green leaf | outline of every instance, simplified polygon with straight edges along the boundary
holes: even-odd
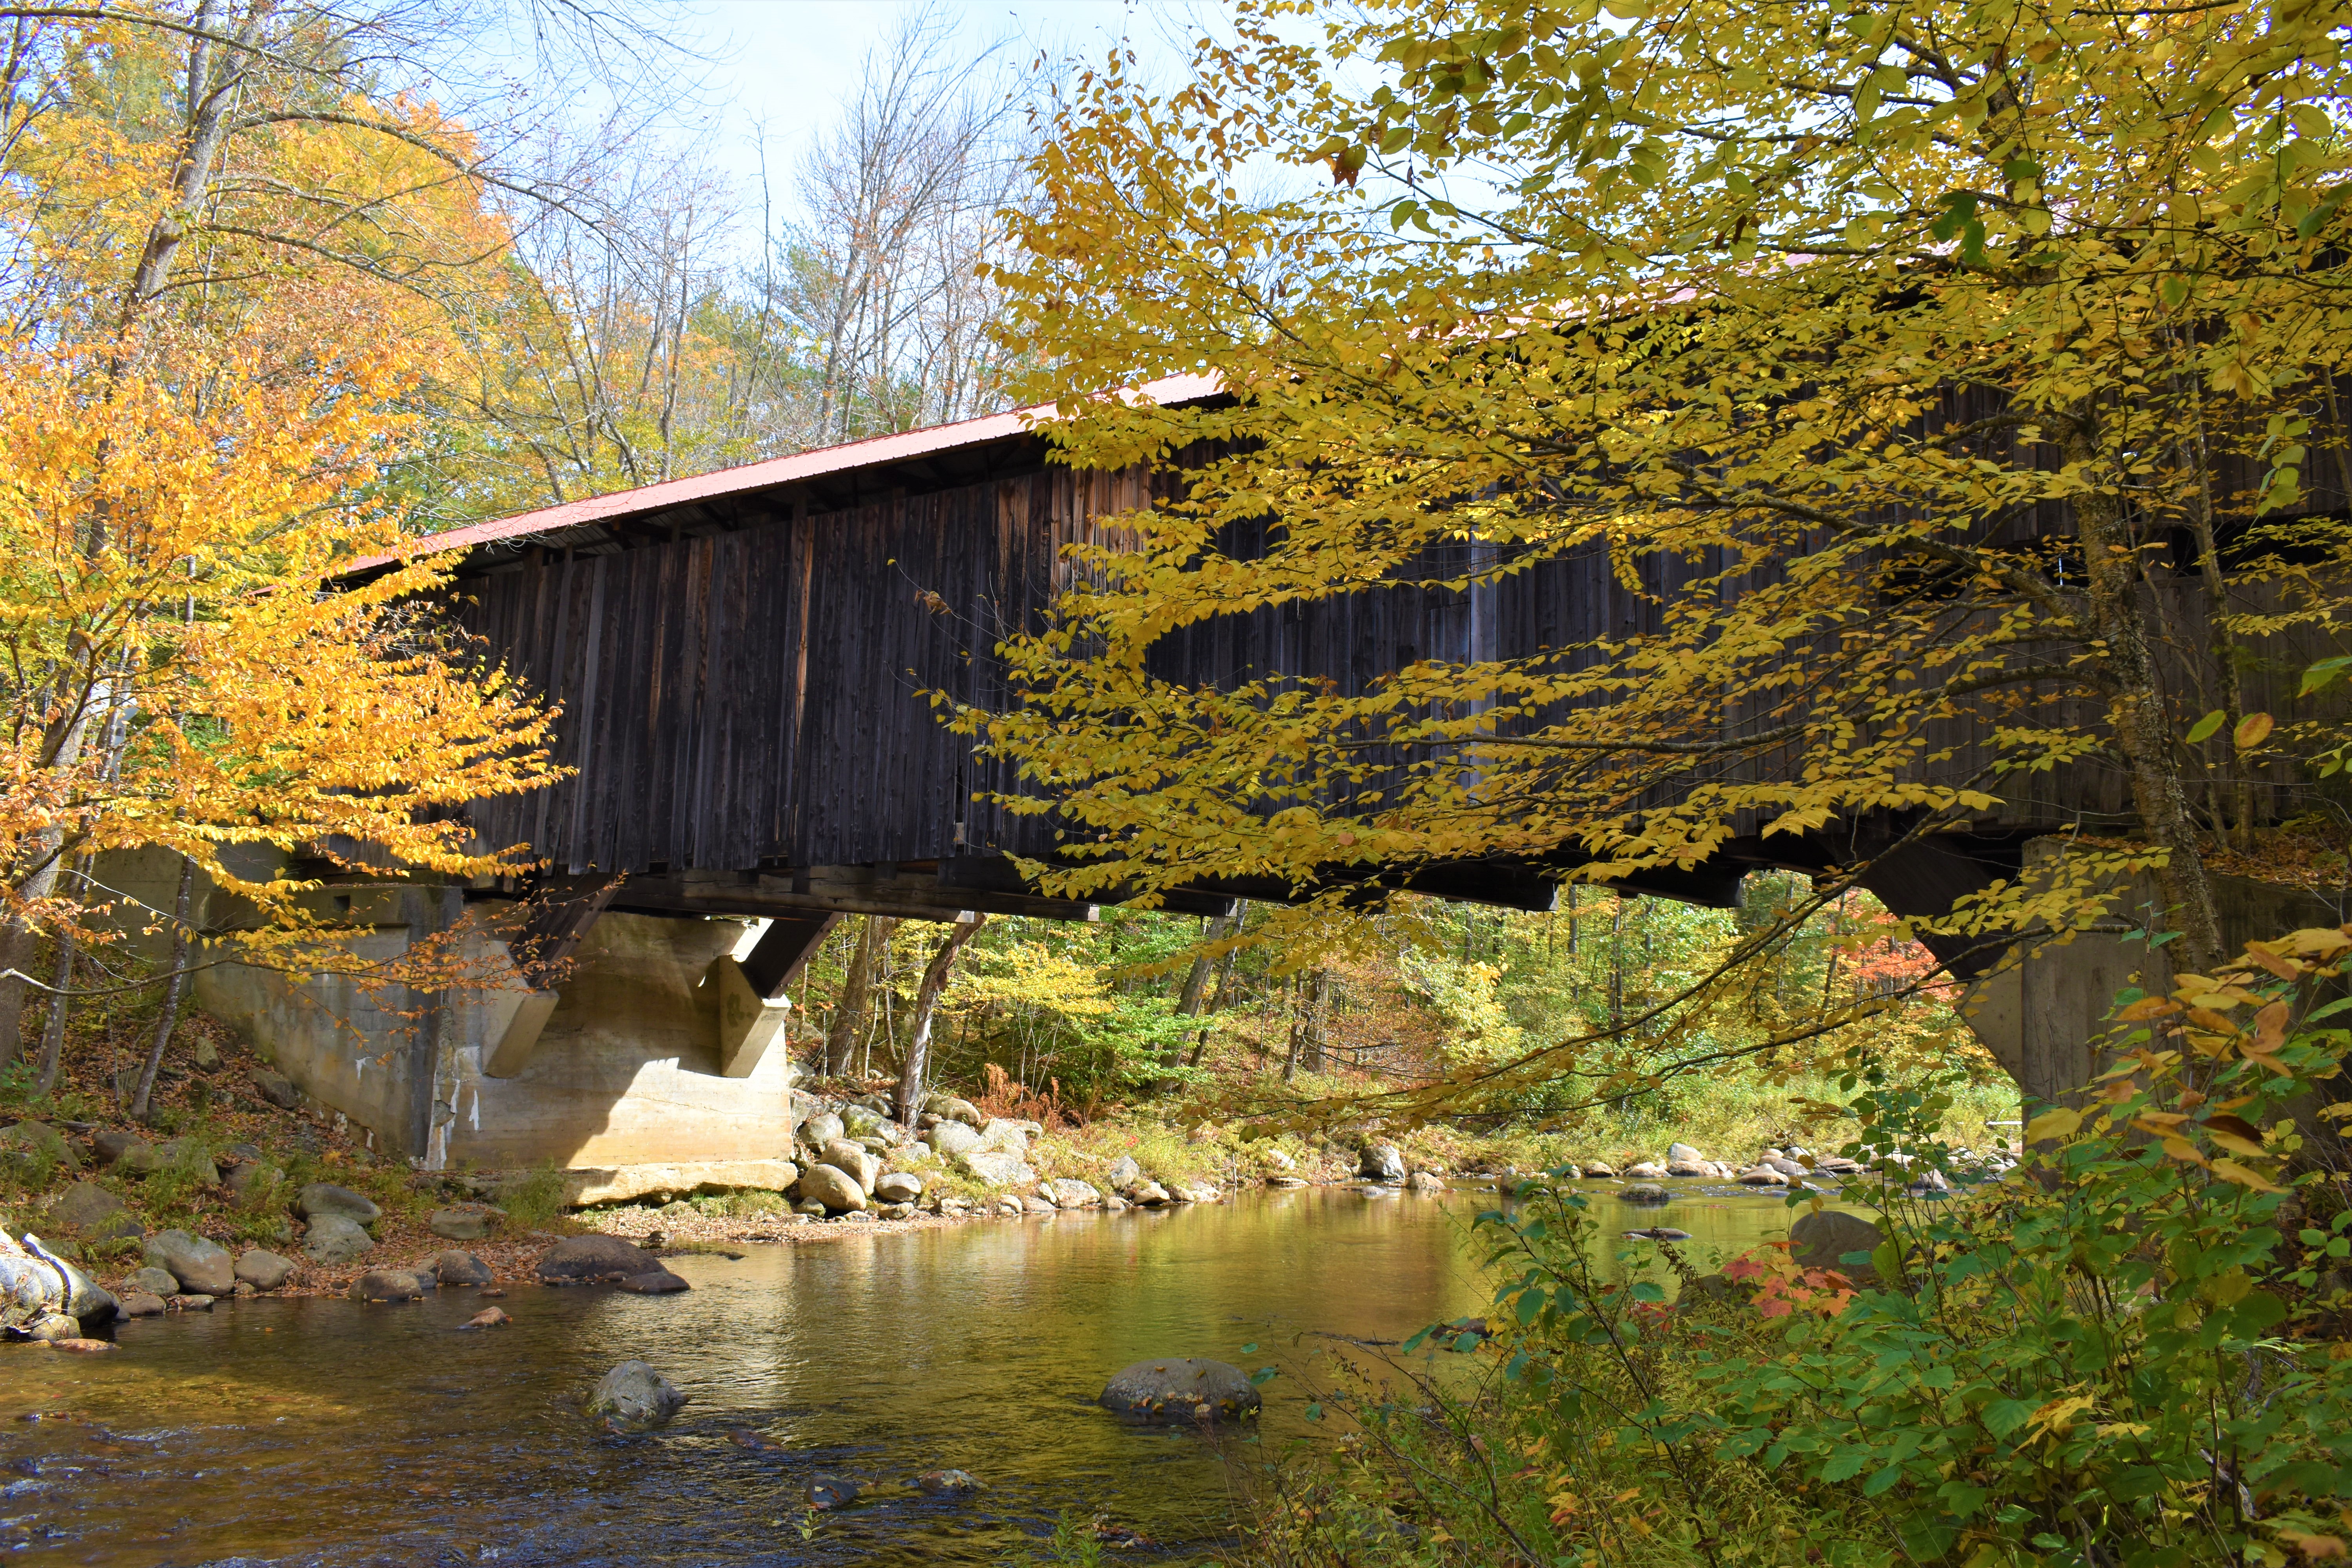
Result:
[[[1850,1479],[1867,1467],[1871,1458],[1865,1449],[1849,1448],[1833,1456],[1823,1467],[1821,1479],[1827,1482],[1837,1482]]]
[[[2186,737],[2189,743],[2198,743],[2209,739],[2220,731],[2226,721],[2226,711],[2216,710],[2207,713],[2191,727]]]
[[[2031,1418],[2034,1406],[2027,1402],[2015,1399],[2000,1399],[1987,1405],[1981,1415],[1987,1427],[1995,1436],[2005,1437],[2022,1428]]]
[[[1871,1476],[1863,1488],[1864,1496],[1877,1497],[1892,1488],[1904,1478],[1900,1464],[1890,1464]]]
[[[1240,1347],[1240,1353],[1244,1354],[1255,1353],[1259,1346],[1254,1342]]]

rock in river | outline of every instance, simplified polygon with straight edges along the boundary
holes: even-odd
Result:
[[[162,1297],[148,1291],[127,1291],[120,1300],[120,1311],[123,1317],[147,1317],[163,1315],[166,1310],[166,1302]]]
[[[1876,1269],[1866,1262],[1857,1265],[1842,1261],[1846,1253],[1872,1254],[1886,1239],[1877,1226],[1867,1220],[1843,1212],[1827,1209],[1801,1216],[1790,1229],[1795,1260],[1803,1268],[1838,1270],[1859,1283],[1876,1283]]]
[[[363,1226],[373,1225],[381,1216],[382,1210],[373,1201],[356,1192],[332,1184],[316,1182],[305,1185],[297,1196],[296,1212],[309,1220],[329,1214],[340,1215],[352,1219]]]
[[[1132,1156],[1123,1155],[1105,1172],[1105,1182],[1111,1191],[1122,1193],[1144,1180],[1144,1173]]]
[[[812,1166],[801,1178],[797,1187],[803,1201],[812,1201],[821,1204],[828,1214],[862,1212],[867,1205],[865,1191],[856,1177],[831,1164],[822,1163]]]
[[[1442,1193],[1447,1191],[1447,1184],[1444,1178],[1429,1172],[1413,1173],[1407,1184],[1411,1190],[1421,1193]]]
[[[642,1294],[667,1294],[688,1290],[691,1288],[684,1279],[664,1268],[657,1268],[648,1272],[622,1279],[615,1283],[621,1290]]]
[[[983,1489],[982,1484],[968,1472],[961,1469],[932,1469],[914,1477],[915,1487],[928,1495],[938,1496],[962,1495]]]
[[[251,1248],[236,1258],[234,1268],[235,1278],[261,1291],[274,1290],[284,1285],[296,1268],[292,1260],[263,1248]]]
[[[860,1488],[854,1482],[842,1478],[820,1476],[810,1482],[805,1489],[804,1496],[810,1507],[822,1511],[845,1507],[855,1502],[860,1495]]]
[[[1684,1142],[1676,1142],[1670,1144],[1666,1152],[1665,1160],[1670,1165],[1675,1163],[1696,1163],[1704,1162],[1706,1158],[1699,1149]]]
[[[488,1238],[505,1217],[505,1211],[488,1204],[464,1203],[434,1211],[428,1221],[428,1227],[435,1235],[449,1240],[472,1241]]]
[[[349,1215],[324,1212],[309,1221],[304,1238],[303,1251],[310,1259],[333,1268],[350,1262],[371,1249],[374,1244],[361,1223]]]
[[[424,1293],[415,1272],[412,1270],[380,1269],[368,1271],[353,1283],[349,1293],[353,1299],[367,1301],[404,1301],[418,1300]]]
[[[1146,1420],[1189,1423],[1236,1418],[1257,1412],[1262,1403],[1258,1391],[1240,1369],[1225,1363],[1200,1358],[1170,1358],[1135,1363],[1111,1378],[1097,1402],[1117,1413]]]
[[[486,1286],[493,1282],[493,1273],[478,1258],[462,1249],[444,1249],[434,1257],[431,1267],[438,1284],[445,1287]]]
[[[171,1273],[182,1291],[219,1296],[232,1293],[236,1282],[231,1255],[217,1244],[173,1228],[148,1239],[145,1249],[145,1262]]]
[[[536,1272],[543,1284],[567,1284],[617,1280],[662,1270],[660,1260],[620,1237],[598,1233],[566,1237],[542,1256]]]
[[[1670,1201],[1671,1194],[1665,1188],[1652,1184],[1637,1183],[1623,1189],[1616,1194],[1620,1202],[1639,1205],[1663,1205]]]
[[[690,1398],[642,1360],[629,1360],[617,1364],[603,1378],[589,1396],[587,1407],[591,1415],[603,1416],[616,1427],[638,1432],[667,1422]]]
[[[510,1317],[498,1307],[490,1307],[477,1314],[460,1326],[460,1330],[485,1330],[507,1325],[511,1322]]]
[[[1365,1146],[1360,1161],[1359,1174],[1366,1179],[1385,1184],[1398,1184],[1405,1181],[1407,1173],[1402,1154],[1393,1143],[1384,1141],[1373,1141]]]

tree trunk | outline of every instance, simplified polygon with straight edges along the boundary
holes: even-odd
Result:
[[[60,1075],[63,1046],[70,1016],[70,992],[78,958],[78,944],[71,930],[60,931],[51,1005],[45,1026],[36,1088],[37,1094],[46,1095],[53,1091]],[[77,891],[86,890],[93,860],[85,855],[75,867],[73,874]]]
[[[915,999],[909,1039],[897,1092],[898,1121],[911,1127],[919,1112],[937,1003],[959,953],[986,921],[985,914],[977,914],[969,921],[957,921],[931,957],[920,981]]]
[[[162,1012],[130,1112],[134,1121],[146,1121],[150,1113],[152,1093],[168,1041],[174,1028],[185,986],[189,929],[195,866],[192,859],[184,856],[175,896],[173,941],[169,963],[169,974]]]
[[[1328,969],[1318,969],[1314,973],[1308,991],[1305,1026],[1302,1032],[1300,1064],[1307,1072],[1321,1072],[1326,1067],[1327,1022],[1329,1001],[1330,980]]]
[[[2208,974],[2223,956],[2218,912],[2176,747],[2174,731],[2139,602],[2140,562],[2127,521],[2116,498],[2092,490],[2075,499],[2074,509],[2084,555],[2089,638],[2104,646],[2110,687],[2108,715],[2112,735],[2129,769],[2135,806],[2145,836],[2164,858],[2153,873],[2169,921],[2181,933],[2183,969]],[[2079,416],[2067,444],[2069,459],[2090,470],[2099,457]]]
[[[824,1065],[826,1077],[838,1077],[849,1071],[870,1008],[877,970],[876,954],[898,922],[894,917],[864,916],[861,931],[828,1031]]]

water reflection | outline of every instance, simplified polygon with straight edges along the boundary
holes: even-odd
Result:
[[[1396,1341],[1433,1321],[1481,1311],[1486,1294],[1466,1224],[1494,1194],[1380,1197],[1327,1189],[1253,1194],[1216,1206],[989,1224],[672,1261],[696,1289],[678,1298],[518,1288],[505,1300],[513,1326],[484,1334],[455,1331],[479,1305],[468,1290],[406,1308],[256,1299],[205,1315],[126,1323],[114,1355],[83,1358],[12,1348],[0,1357],[0,1542],[31,1562],[142,1565],[216,1563],[794,1564],[991,1563],[1066,1507],[1103,1511],[1171,1545],[1222,1538],[1233,1519],[1229,1471],[1198,1436],[1125,1427],[1090,1403],[1111,1371],[1146,1355],[1202,1354],[1256,1367],[1342,1338]],[[1691,1231],[1695,1261],[1785,1229],[1779,1203],[1685,1187],[1666,1209],[1620,1205],[1595,1189],[1592,1212],[1611,1230],[1663,1223]],[[579,1396],[614,1360],[646,1358],[694,1397],[676,1424],[644,1438],[598,1435],[576,1413]],[[801,1490],[819,1472],[857,1479],[869,1499],[846,1513],[805,1520]],[[904,1483],[934,1466],[970,1469],[991,1489],[973,1500],[929,1500]],[[1306,1432],[1292,1382],[1275,1382],[1257,1443]],[[782,1447],[756,1452],[729,1436],[748,1426]]]

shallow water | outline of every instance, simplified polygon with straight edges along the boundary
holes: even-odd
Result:
[[[987,1223],[669,1260],[694,1290],[656,1299],[597,1289],[509,1290],[509,1328],[455,1332],[481,1304],[471,1289],[399,1308],[324,1300],[224,1301],[216,1311],[123,1323],[115,1353],[88,1357],[0,1347],[0,1547],[21,1561],[134,1567],[215,1563],[927,1564],[999,1563],[1065,1509],[1103,1513],[1179,1551],[1228,1538],[1237,1473],[1298,1434],[1316,1352],[1354,1340],[1397,1341],[1432,1321],[1480,1311],[1486,1296],[1465,1226],[1493,1193],[1367,1196],[1353,1189],[1304,1189],[1172,1209]],[[1090,1403],[1112,1371],[1146,1356],[1188,1354],[1284,1368],[1253,1435],[1228,1443],[1124,1425]],[[1695,1263],[1786,1233],[1780,1201],[1683,1183],[1667,1208],[1622,1206],[1591,1184],[1595,1216],[1613,1226],[1676,1226]],[[642,1437],[601,1434],[578,1413],[580,1397],[616,1360],[646,1358],[693,1397],[671,1426]],[[809,1519],[801,1491],[819,1473],[853,1478],[868,1492],[854,1509]],[[906,1479],[935,1466],[971,1470],[990,1489],[968,1500],[923,1498]],[[730,1436],[744,1427],[779,1445],[755,1453]]]

